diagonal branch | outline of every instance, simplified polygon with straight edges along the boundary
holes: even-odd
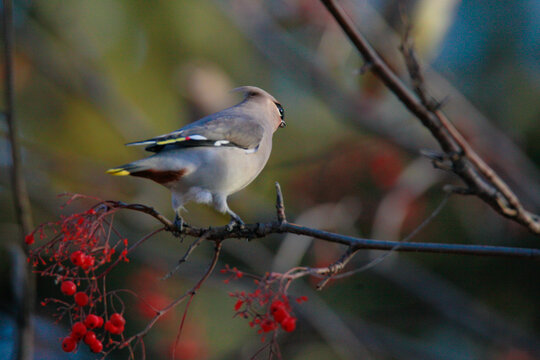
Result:
[[[419,99],[399,78],[356,28],[344,11],[334,0],[321,0],[331,14],[363,57],[369,68],[428,129],[440,145],[452,163],[452,171],[464,181],[470,190],[488,204],[501,215],[513,220],[528,228],[533,233],[540,235],[540,220],[538,216],[526,210],[517,197],[503,180],[483,161],[441,111],[435,106],[431,106],[430,102]]]

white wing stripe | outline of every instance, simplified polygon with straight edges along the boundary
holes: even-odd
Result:
[[[201,135],[189,135],[189,139],[192,140],[207,140],[207,138]]]

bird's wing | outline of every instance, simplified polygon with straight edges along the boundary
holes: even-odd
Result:
[[[159,152],[166,149],[189,147],[213,147],[230,146],[242,148],[249,152],[255,152],[262,139],[264,131],[263,126],[251,118],[243,116],[239,116],[234,114],[222,114],[218,116],[213,115],[203,118],[180,129],[167,134],[150,139],[126,144],[127,145],[147,145],[146,150],[153,152]]]

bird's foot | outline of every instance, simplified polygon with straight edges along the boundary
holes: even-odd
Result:
[[[182,235],[182,232],[184,228],[184,222],[182,218],[177,214],[176,213],[175,218],[173,224],[174,229],[173,230],[173,234],[178,237]]]
[[[245,225],[245,223],[238,217],[231,217],[231,221],[229,222],[227,226],[227,230],[230,232],[234,230],[235,226],[236,227],[241,230],[244,229]]]

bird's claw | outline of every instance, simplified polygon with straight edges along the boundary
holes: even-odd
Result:
[[[230,222],[227,225],[227,229],[229,232],[233,231],[235,227],[236,227],[241,230],[245,229],[245,225],[243,221],[239,218],[232,218]]]
[[[181,235],[184,228],[184,224],[183,220],[180,216],[176,215],[174,220],[173,225],[174,228],[173,233],[178,236],[180,236]]]

